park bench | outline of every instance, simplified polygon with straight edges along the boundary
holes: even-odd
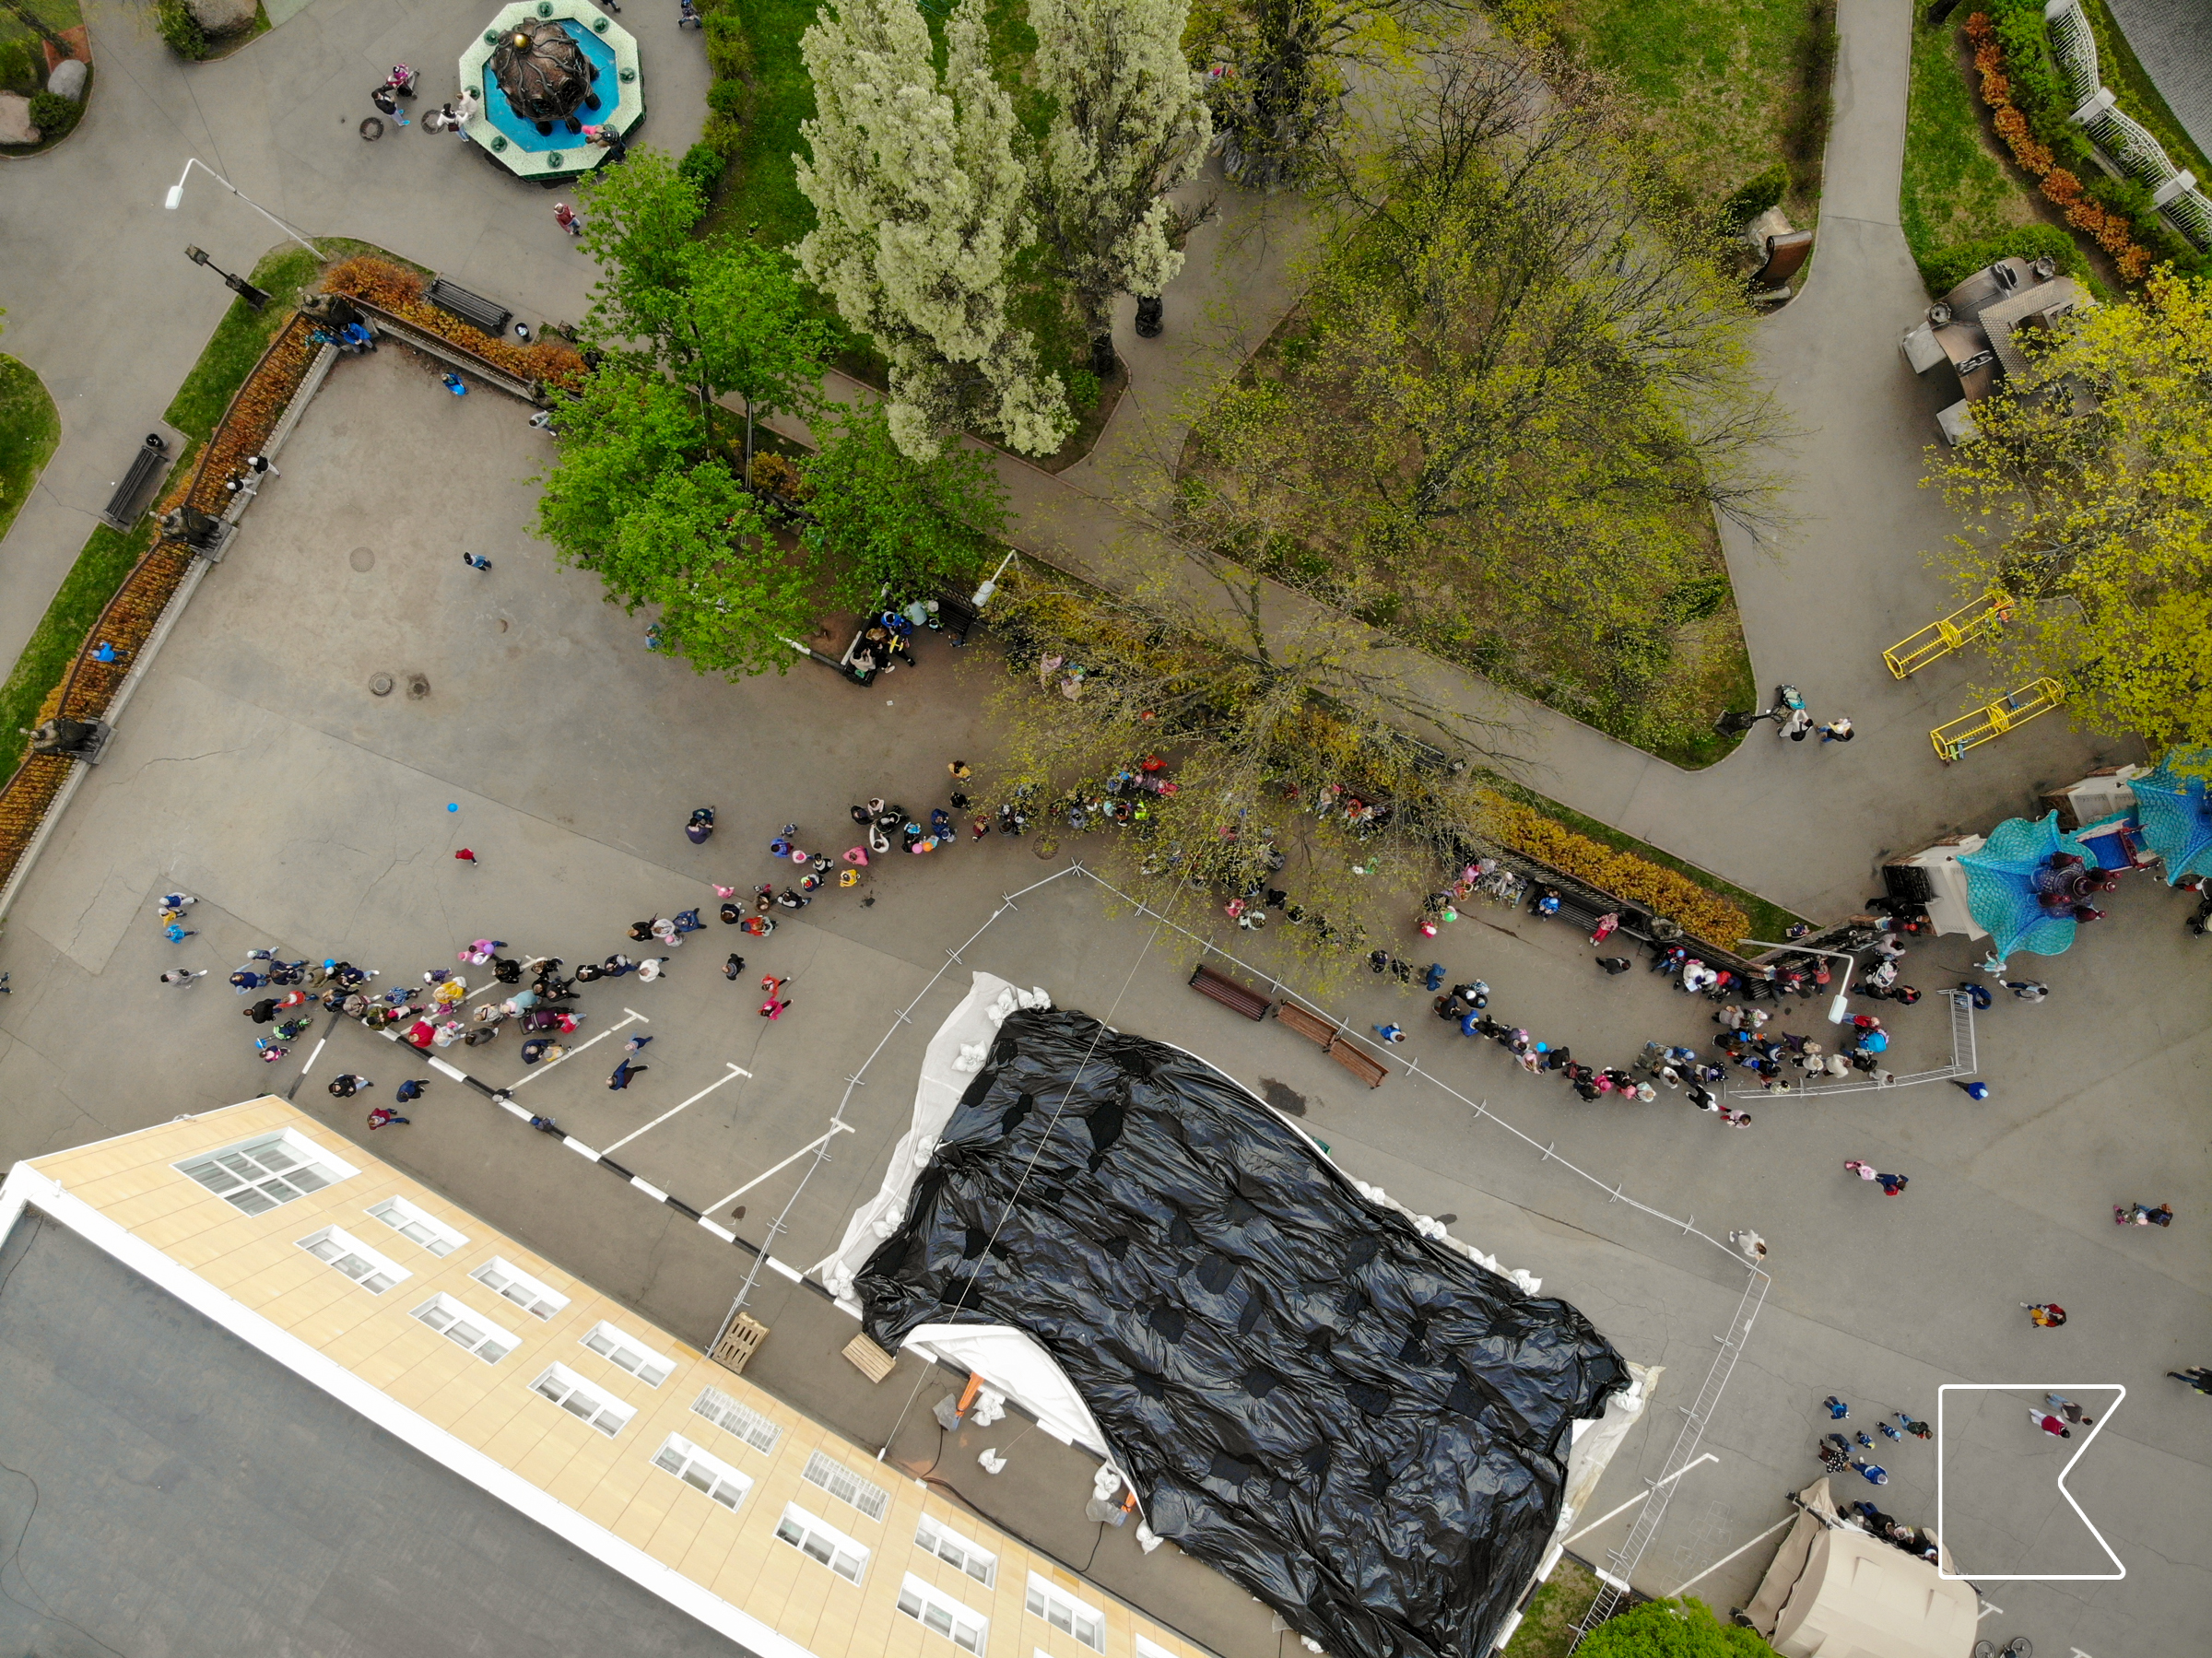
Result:
[[[1194,990],[1255,1022],[1265,1018],[1270,1005],[1268,997],[1241,984],[1202,962],[1194,968],[1188,982]]]
[[[166,441],[158,433],[149,433],[134,455],[133,461],[100,515],[102,522],[119,532],[127,532],[139,517],[140,506],[149,484],[168,461]]]
[[[492,300],[463,288],[442,277],[433,279],[425,296],[429,302],[495,337],[501,337],[512,314],[509,309]]]
[[[1558,911],[1550,917],[1539,917],[1567,923],[1587,934],[1594,931],[1597,921],[1605,914],[1612,911],[1596,908],[1592,901],[1554,884],[1551,888],[1559,893],[1560,902]]]
[[[978,618],[978,612],[965,598],[941,593],[938,598],[938,622],[951,642],[957,645],[965,645]]]
[[[1277,1020],[1319,1045],[1324,1053],[1365,1082],[1370,1088],[1379,1088],[1390,1070],[1347,1037],[1342,1027],[1288,1000],[1276,1006]]]

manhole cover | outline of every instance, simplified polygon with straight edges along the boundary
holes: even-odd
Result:
[[[349,555],[349,565],[356,572],[366,572],[371,569],[375,561],[375,553],[370,547],[362,546],[353,549]]]
[[[418,673],[409,676],[406,684],[407,694],[410,700],[419,700],[429,695],[430,686],[427,676]]]
[[[388,696],[394,688],[394,681],[389,674],[380,673],[372,676],[369,687],[374,696],[381,697]]]

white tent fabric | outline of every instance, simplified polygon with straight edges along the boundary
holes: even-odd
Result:
[[[861,1309],[851,1294],[853,1276],[873,1252],[901,1224],[913,1182],[934,1156],[938,1137],[979,1065],[968,1063],[979,1045],[987,1050],[1004,1016],[999,1005],[1051,1005],[1041,991],[1021,992],[996,975],[975,971],[968,995],[954,1008],[927,1045],[918,1082],[914,1113],[908,1131],[894,1146],[881,1189],[856,1210],[837,1250],[811,1269],[848,1311],[858,1317]]]
[[[1941,1576],[1936,1567],[1877,1540],[1839,1514],[1824,1476],[1798,1494],[1802,1509],[1746,1614],[1752,1625],[1783,1658],[1970,1658],[1977,1631],[1979,1596],[1968,1582]],[[1956,1570],[1946,1552],[1944,1570]]]
[[[1984,843],[1984,837],[1965,834],[1930,847],[1897,862],[1924,870],[1932,889],[1926,907],[1936,935],[1962,934],[1970,938],[1985,936],[1988,931],[1974,920],[1968,903],[1967,869],[1958,862],[1959,854],[1979,851]]]
[[[1034,1417],[1045,1431],[1065,1442],[1081,1445],[1104,1460],[1112,1461],[1100,1429],[1071,1382],[1044,1349],[1024,1332],[1004,1325],[935,1323],[918,1326],[907,1339],[906,1347],[974,1375]]]

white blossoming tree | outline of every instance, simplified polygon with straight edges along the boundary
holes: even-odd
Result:
[[[1212,122],[1202,95],[1203,78],[1189,67],[1181,44],[1189,17],[1189,0],[1031,0],[1028,16],[1040,41],[1034,61],[1040,87],[1058,103],[1040,153],[1039,192],[1045,241],[1059,272],[1074,288],[1100,371],[1112,365],[1112,304],[1117,292],[1156,297],[1181,270],[1184,256],[1172,245],[1173,212],[1165,194],[1196,174],[1212,139]]]
[[[818,225],[794,250],[807,277],[832,298],[847,324],[872,336],[890,365],[889,426],[900,450],[917,460],[935,455],[947,434],[971,423],[992,430],[1018,451],[1042,454],[1057,448],[1072,426],[1061,383],[1040,371],[1033,341],[1008,317],[1008,264],[1031,240],[1027,172],[1014,152],[1015,120],[1009,99],[992,76],[981,0],[961,0],[947,23],[947,64],[941,84],[933,65],[928,30],[912,0],[841,0],[806,30],[801,48],[815,88],[818,114],[802,127],[813,158],[798,157],[797,181],[816,210]]]

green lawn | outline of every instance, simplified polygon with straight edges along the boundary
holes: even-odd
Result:
[[[36,374],[18,360],[0,353],[0,537],[4,537],[59,441],[60,426],[57,408]]]
[[[789,247],[814,227],[813,208],[796,185],[794,156],[801,149],[800,123],[815,113],[812,84],[800,53],[800,40],[817,14],[817,0],[737,0],[737,8],[752,48],[751,107],[745,122],[745,147],[731,165],[708,228],[725,228],[751,235],[771,247]]]
[[[125,535],[104,526],[94,529],[0,690],[0,777],[19,766],[27,742],[22,731],[33,724],[46,695],[63,679],[101,611],[151,545],[158,525],[150,514]],[[241,300],[234,300],[163,417],[189,438],[167,478],[183,476],[273,335],[291,315],[299,290],[314,278],[320,267],[312,253],[292,246],[266,256],[255,266],[250,279],[274,296],[265,310],[255,313]],[[366,249],[366,244],[324,242],[334,256]]]
[[[1945,25],[1915,27],[1900,214],[1907,241],[1916,259],[1924,262],[1938,250],[1960,242],[1981,240],[2037,220],[2037,214],[1983,131],[1979,104],[1957,57],[1967,7],[1960,7]]]
[[[209,438],[228,404],[294,308],[300,289],[316,278],[321,263],[304,248],[291,246],[264,257],[249,279],[272,296],[265,309],[256,313],[241,299],[233,301],[166,412],[165,418],[200,443]]]
[[[1554,22],[1562,41],[1618,77],[1625,90],[1654,116],[1656,126],[1679,150],[1706,196],[1722,197],[1780,160],[1793,159],[1794,206],[1801,215],[1818,194],[1819,146],[1825,135],[1828,74],[1806,60],[1816,31],[1832,25],[1832,6],[1820,0],[1555,0]],[[1818,105],[1818,132],[1805,130]]]

